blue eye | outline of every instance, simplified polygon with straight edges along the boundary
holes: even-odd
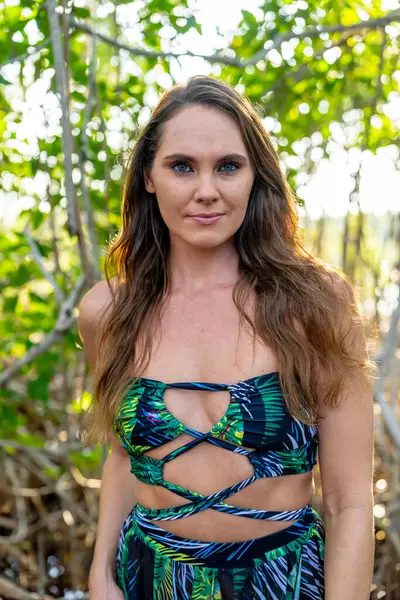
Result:
[[[226,163],[223,165],[221,165],[225,167],[227,166],[231,166],[235,167],[234,170],[230,170],[230,169],[225,172],[232,173],[238,170],[240,167],[241,166],[236,163]]]
[[[184,168],[187,167],[191,170],[191,168],[187,163],[183,162],[177,162],[172,165],[171,164],[171,169],[178,173],[186,173],[191,172],[187,170]],[[228,173],[233,173],[239,170],[240,166],[239,164],[232,162],[228,162],[230,163],[224,163],[220,168],[229,166],[230,167],[234,167],[234,169],[224,169],[223,172]],[[180,167],[184,167],[183,169],[179,168]]]
[[[177,172],[180,173],[187,173],[188,171],[180,169],[176,169],[176,167],[183,166],[185,166],[191,168],[186,163],[182,162],[178,162],[174,164],[173,164],[171,168]]]

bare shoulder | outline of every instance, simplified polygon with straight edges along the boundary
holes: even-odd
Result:
[[[101,281],[94,285],[85,295],[80,302],[79,307],[78,329],[80,337],[84,345],[86,355],[90,363],[94,366],[95,361],[97,344],[104,325],[107,313],[112,304],[112,296],[107,281]],[[117,283],[115,278],[110,280],[110,284],[115,291]]]
[[[111,293],[106,280],[97,283],[87,292],[80,302],[79,309],[80,318],[83,317],[84,319],[95,320],[99,319],[107,309],[111,302]],[[109,283],[115,288],[116,284],[113,279]]]

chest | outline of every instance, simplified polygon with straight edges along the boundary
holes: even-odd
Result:
[[[165,382],[194,382],[233,383],[277,370],[277,363],[270,348],[259,340],[255,339],[248,325],[240,322],[240,315],[232,296],[232,288],[207,294],[196,295],[190,298],[178,294],[172,295],[161,316],[161,323],[157,330],[151,349],[149,363],[140,375],[146,378],[155,379]],[[188,426],[203,432],[209,431],[227,411],[230,401],[229,391],[220,391],[167,389],[162,397],[168,412]],[[248,315],[253,319],[255,310],[255,298],[251,298],[245,309]]]
[[[190,298],[179,295],[172,295],[161,316],[161,324],[157,331],[151,350],[150,362],[141,376],[170,381],[209,381],[225,383],[231,383],[268,372],[276,370],[277,364],[271,349],[262,341],[254,338],[253,333],[246,322],[240,322],[240,315],[232,296],[232,288],[207,294],[196,295]],[[245,308],[248,315],[254,320],[256,298],[252,297]]]

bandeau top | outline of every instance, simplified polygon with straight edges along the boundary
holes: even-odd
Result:
[[[166,520],[177,519],[194,514],[209,508],[222,512],[253,518],[289,521],[298,519],[308,510],[310,505],[297,510],[277,511],[241,508],[224,502],[231,496],[260,478],[302,473],[312,470],[317,460],[318,428],[307,425],[290,414],[285,405],[278,372],[272,372],[231,384],[192,382],[166,383],[158,380],[140,377],[130,381],[114,421],[115,433],[130,456],[131,472],[144,483],[162,486],[188,500],[187,504],[160,509],[149,509],[137,503],[135,514],[148,520]],[[246,456],[253,467],[253,475],[238,483],[207,496],[164,480],[163,469],[165,464],[203,442]],[[185,425],[169,411],[162,399],[167,388],[191,390],[230,391],[230,401],[225,414],[207,433],[200,432]],[[159,459],[147,456],[147,452],[176,438],[184,432],[194,439]]]

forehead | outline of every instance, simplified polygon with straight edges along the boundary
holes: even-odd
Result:
[[[173,150],[183,152],[208,151],[225,153],[240,152],[246,155],[246,148],[238,125],[233,118],[219,109],[200,106],[191,106],[180,111],[165,123],[160,141],[159,151],[163,153],[168,147],[168,153]]]

